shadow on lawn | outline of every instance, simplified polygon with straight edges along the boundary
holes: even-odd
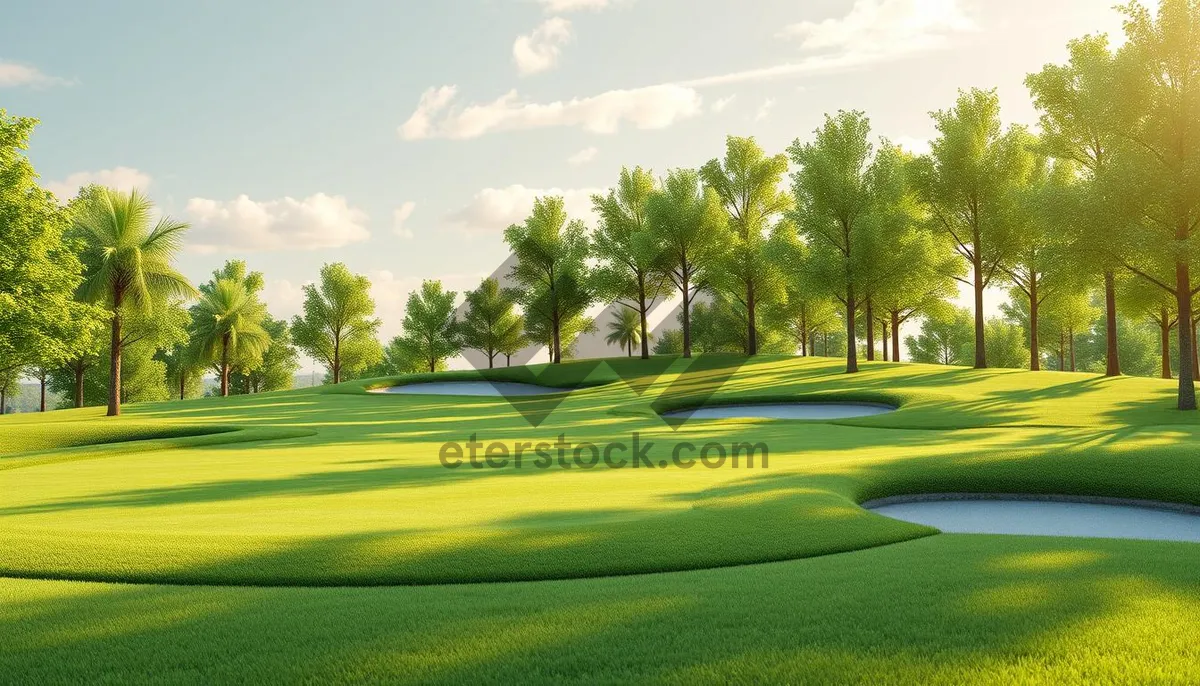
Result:
[[[57,586],[43,582],[0,581],[0,626],[7,637],[0,648],[5,673],[24,681],[86,681],[101,673],[117,681],[324,681],[477,682],[716,681],[871,682],[886,678],[899,682],[1040,681],[1063,683],[1158,680],[1165,673],[1186,682],[1196,679],[1195,645],[1187,628],[1200,622],[1200,591],[1194,582],[1200,547],[1183,544],[979,536],[944,536],[844,555],[769,565],[613,579],[430,588],[348,589],[195,588],[148,586]]]

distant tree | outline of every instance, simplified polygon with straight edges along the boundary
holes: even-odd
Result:
[[[503,291],[495,279],[486,278],[477,289],[466,294],[468,309],[460,326],[462,343],[464,347],[482,352],[488,359],[488,368],[493,368],[496,355],[505,353],[502,348],[509,348],[508,356],[523,347],[522,342],[513,335],[521,333],[520,317],[514,311],[514,299],[511,294]]]
[[[948,365],[969,365],[973,335],[970,312],[964,308],[952,307],[924,319],[920,333],[917,337],[910,336],[906,338],[906,344],[913,362]]]
[[[373,378],[421,373],[428,370],[426,361],[416,356],[412,350],[404,344],[403,336],[395,336],[383,347],[382,356],[379,362],[364,371],[363,378]],[[442,371],[446,368],[445,361],[441,361],[434,371]]]
[[[728,246],[709,280],[711,287],[720,290],[727,298],[740,301],[746,312],[748,331],[747,355],[758,355],[759,347],[757,332],[759,303],[768,298],[783,298],[783,281],[779,264],[770,257],[766,235],[779,217],[792,207],[791,196],[779,189],[789,163],[785,154],[768,158],[753,138],[728,137],[724,160],[713,159],[700,168],[700,175],[706,185],[716,192],[726,211],[732,235],[727,238]]]
[[[261,324],[268,337],[268,343],[257,363],[249,368],[235,371],[231,375],[231,385],[233,392],[260,393],[291,389],[294,383],[295,375],[300,366],[298,360],[298,352],[291,339],[290,327],[286,321],[273,319],[268,314]]]
[[[997,274],[999,266],[1012,252],[1012,210],[1016,188],[1027,175],[1032,159],[1028,134],[1022,127],[1002,128],[997,92],[974,89],[960,93],[955,108],[932,114],[939,136],[931,144],[932,152],[915,163],[914,182],[936,228],[949,234],[958,253],[970,265],[972,280],[968,283],[974,291],[974,364],[978,369],[987,367],[983,294]]]
[[[463,347],[458,323],[454,315],[456,292],[444,291],[441,282],[425,280],[419,290],[409,294],[403,326],[403,333],[398,342],[411,358],[422,360],[426,371],[436,372],[439,364],[458,354]]]
[[[370,281],[364,276],[353,274],[343,263],[333,263],[322,266],[319,283],[304,285],[304,314],[292,318],[291,333],[295,346],[326,366],[334,383],[340,383],[344,374],[354,374],[377,363],[382,358],[382,348],[376,337],[380,322],[374,318],[375,304],[370,295]]]
[[[189,397],[198,397],[203,394],[203,374],[207,363],[198,355],[198,351],[186,343],[179,343],[169,349],[160,351],[155,357],[165,365],[166,379],[171,388],[178,390],[178,399],[183,400]]]
[[[238,357],[253,357],[259,359],[270,344],[270,337],[262,326],[267,312],[248,290],[243,281],[222,277],[213,283],[202,294],[198,303],[193,308],[192,336],[196,346],[203,359],[216,361],[220,374],[220,396],[228,396],[231,365]]]
[[[660,333],[653,349],[655,355],[681,355],[683,352],[683,335],[681,329],[670,329]]]
[[[703,274],[713,267],[724,248],[729,229],[728,220],[715,191],[702,187],[699,174],[691,170],[675,170],[668,173],[661,190],[651,195],[647,202],[647,222],[658,249],[658,268],[680,293],[682,300],[681,322],[682,356],[690,359],[692,351],[692,332],[691,319],[693,299],[704,286]]]
[[[1030,354],[1026,347],[1024,331],[1021,326],[1007,321],[1001,318],[989,318],[985,324],[985,328],[989,343],[987,351],[989,368],[1027,369],[1030,365]]]
[[[1061,371],[1077,371],[1076,358],[1076,347],[1079,337],[1085,336],[1101,312],[1091,303],[1091,294],[1086,291],[1072,291],[1054,300],[1052,305],[1046,309],[1046,319],[1052,333],[1051,346],[1056,352],[1057,363],[1056,368]]]
[[[648,360],[650,354],[647,315],[654,304],[668,289],[667,278],[657,267],[661,264],[659,243],[649,226],[648,203],[657,186],[650,172],[637,167],[632,170],[623,167],[616,187],[606,195],[593,195],[592,202],[600,221],[592,239],[593,254],[601,263],[595,273],[597,295],[636,311],[640,321],[641,357]]]
[[[0,372],[0,415],[8,414],[8,402],[18,396],[21,391],[21,387],[20,380],[23,370],[17,367],[11,367],[8,369]]]
[[[1106,376],[1121,375],[1117,328],[1116,271],[1122,264],[1113,246],[1119,245],[1123,226],[1110,194],[1103,192],[1102,186],[1110,181],[1113,169],[1112,158],[1120,153],[1122,145],[1121,104],[1128,95],[1121,91],[1117,64],[1105,35],[1092,35],[1068,42],[1069,61],[1064,65],[1050,64],[1026,78],[1026,83],[1041,114],[1039,150],[1059,160],[1068,161],[1083,171],[1080,190],[1088,197],[1073,208],[1076,214],[1070,238],[1071,250],[1086,259],[1075,260],[1103,278],[1106,306]]]
[[[498,353],[505,356],[506,367],[511,365],[511,357],[530,344],[525,330],[523,317],[514,316],[507,324],[500,329],[496,349]]]
[[[642,342],[642,331],[638,312],[627,308],[623,308],[615,313],[613,319],[606,325],[609,332],[605,340],[610,345],[617,345],[624,351],[628,351],[628,356],[633,357],[633,348]]]
[[[563,360],[563,328],[567,321],[581,314],[593,301],[589,270],[585,261],[590,251],[584,223],[568,218],[562,197],[536,198],[532,212],[523,224],[510,226],[505,232],[505,240],[517,259],[510,276],[523,287],[517,293],[527,319],[537,323],[544,322],[549,330],[548,342],[552,364]]]
[[[164,215],[153,223],[154,204],[137,190],[125,193],[109,188],[94,188],[74,216],[74,233],[82,238],[85,246],[81,258],[86,269],[79,293],[84,301],[104,304],[111,316],[108,416],[120,414],[122,373],[123,317],[128,310],[147,315],[152,312],[154,303],[173,298],[189,298],[197,293],[188,281],[172,264],[188,225]]]

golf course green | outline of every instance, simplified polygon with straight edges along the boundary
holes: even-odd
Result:
[[[1032,682],[1200,681],[1200,544],[1151,541],[944,534],[866,511],[858,503],[903,494],[971,492],[1104,496],[1200,505],[1200,416],[1175,410],[1172,381],[868,362],[853,376],[835,359],[762,356],[685,374],[685,360],[653,359],[391,378],[277,393],[129,406],[120,418],[104,418],[102,408],[0,417],[0,668],[32,681],[265,682],[330,679],[463,682],[731,681]],[[658,413],[690,404],[850,400],[896,406],[896,412],[832,421],[724,419],[668,423]],[[480,379],[541,383],[571,393],[518,398],[380,394],[367,391],[408,382]],[[637,442],[647,459],[616,449],[626,464],[587,466],[592,449]],[[698,460],[705,444],[722,445],[728,460]],[[536,462],[536,445],[571,445],[547,460]]]

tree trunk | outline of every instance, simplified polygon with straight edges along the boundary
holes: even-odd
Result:
[[[222,336],[221,376],[220,381],[220,393],[222,397],[227,397],[229,393],[229,364],[228,360],[229,350],[229,333]]]
[[[333,382],[335,385],[340,383],[341,377],[340,343],[340,334],[335,334],[334,341],[333,362],[331,371],[333,378]]]
[[[42,375],[39,379],[40,383],[40,412],[46,412],[46,377]]]
[[[881,333],[881,337],[882,357],[884,362],[889,362],[889,356],[888,325],[885,321],[881,321],[882,332]]]
[[[641,334],[641,355],[642,359],[649,359],[650,355],[647,319],[647,309],[645,287],[645,278],[644,274],[639,274],[639,307]]]
[[[1076,348],[1074,331],[1072,327],[1068,332],[1068,341],[1070,361],[1070,372],[1077,372],[1076,363],[1076,359],[1075,350]]]
[[[85,370],[81,360],[79,360],[74,367],[75,383],[75,407],[80,408],[84,407],[84,376]]]
[[[1193,323],[1192,332],[1192,339],[1193,343],[1192,348],[1192,354],[1193,364],[1192,362],[1193,376],[1194,380],[1200,381],[1200,347],[1196,343],[1197,339],[1196,334],[1196,328],[1195,323]]]
[[[854,373],[858,372],[856,329],[856,304],[853,287],[849,287],[846,305],[847,349],[847,373]]]
[[[429,364],[429,373],[436,373],[436,365],[437,361],[436,358],[431,358]]]
[[[1122,375],[1119,359],[1117,317],[1115,286],[1115,277],[1112,270],[1106,270],[1104,275],[1105,279],[1106,340],[1106,376],[1114,377]]]
[[[0,416],[7,414],[7,387],[3,388],[5,389],[0,389]]]
[[[978,229],[975,233],[974,253],[977,257],[973,260],[974,282],[975,329],[975,361],[974,368],[983,369],[987,368],[984,334],[985,329],[983,308],[984,283],[982,262],[979,251],[980,241]]]
[[[511,355],[506,353],[505,355],[506,359],[506,367],[511,367]]]
[[[1197,410],[1193,364],[1193,345],[1191,293],[1190,271],[1188,262],[1180,260],[1176,264],[1176,289],[1178,312],[1177,332],[1180,361],[1178,399],[1178,410]],[[1181,239],[1187,239],[1186,232]]]
[[[113,297],[113,312],[111,328],[110,357],[110,378],[107,416],[116,416],[120,415],[121,393],[121,370],[122,338],[120,310],[123,299],[123,290],[119,287],[115,287]]]
[[[753,283],[749,283],[747,290],[748,337],[748,347],[747,351],[749,356],[754,356],[758,354],[758,350],[756,324],[756,307],[754,287]]]
[[[1169,379],[1173,378],[1171,367],[1170,334],[1171,328],[1168,309],[1164,306],[1161,310],[1160,332],[1161,352],[1161,365],[1162,371],[1161,375],[1163,379]]]
[[[552,338],[551,361],[554,365],[561,363],[561,336],[559,314],[556,307],[552,315]]]
[[[1060,331],[1058,345],[1058,351],[1057,355],[1058,361],[1057,370],[1061,372],[1065,370],[1065,345],[1064,336],[1061,330]]]
[[[901,361],[900,348],[900,335],[899,331],[900,327],[899,315],[897,311],[892,311],[891,313],[892,327],[891,325],[893,349],[893,359],[896,363]]]
[[[866,324],[866,361],[871,362],[875,361],[873,303],[869,297],[866,302],[865,312]]]
[[[186,386],[185,388],[186,378],[186,373],[184,370],[180,370],[180,374],[179,397],[181,401],[185,399]]]
[[[683,309],[682,313],[683,319],[682,323],[683,345],[683,358],[692,358],[691,328],[690,319],[690,289],[689,278],[682,278],[682,289]]]
[[[1040,304],[1038,296],[1038,283],[1035,275],[1030,281],[1030,334],[1029,338],[1030,350],[1030,367],[1031,371],[1040,371],[1040,356],[1039,351],[1040,347],[1038,327],[1039,310]]]

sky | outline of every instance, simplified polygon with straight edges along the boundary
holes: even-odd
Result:
[[[808,139],[827,113],[860,108],[871,117],[874,131],[920,153],[934,133],[929,112],[951,107],[959,88],[998,88],[1006,122],[1033,125],[1038,119],[1022,80],[1048,62],[1065,62],[1067,40],[1089,33],[1120,34],[1121,18],[1109,0],[550,0],[358,0],[336,3],[305,0],[211,0],[201,3],[113,0],[104,4],[42,0],[7,8],[0,29],[0,109],[41,119],[28,152],[45,185],[65,201],[87,182],[147,190],[162,211],[192,224],[179,266],[195,282],[202,282],[227,259],[242,258],[266,276],[265,298],[274,317],[290,317],[301,310],[301,285],[315,279],[323,263],[339,261],[370,277],[385,339],[400,331],[406,297],[425,279],[440,279],[453,291],[472,289],[507,258],[502,229],[524,218],[537,195],[563,195],[572,214],[594,224],[588,197],[614,183],[622,166],[640,165],[661,175],[671,168],[695,167],[723,153],[725,135],[753,136],[771,153],[781,152],[795,139]],[[993,313],[1004,296],[990,292],[987,307]]]

